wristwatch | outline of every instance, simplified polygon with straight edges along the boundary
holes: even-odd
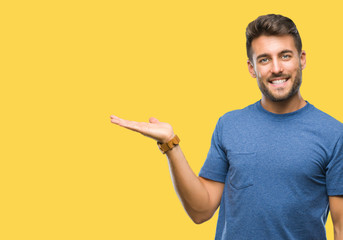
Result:
[[[164,154],[168,151],[175,147],[175,146],[179,144],[180,140],[178,136],[176,134],[171,140],[165,143],[156,142],[158,143],[157,144],[161,152]]]

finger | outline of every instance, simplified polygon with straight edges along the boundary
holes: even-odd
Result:
[[[144,134],[148,132],[148,123],[143,122],[139,122],[122,119],[118,117],[115,117],[110,121],[122,127]]]
[[[150,119],[149,117],[149,122],[152,123],[159,123],[159,120],[153,117],[151,117]]]
[[[139,130],[139,123],[135,121],[133,121],[121,119],[120,122],[121,126],[122,126],[129,129],[137,131]]]
[[[117,124],[119,123],[120,118],[114,115],[111,115],[110,118],[111,118],[111,122]]]

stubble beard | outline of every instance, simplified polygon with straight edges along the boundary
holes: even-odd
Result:
[[[296,76],[295,77],[294,82],[290,91],[283,96],[277,96],[272,93],[267,87],[265,83],[259,79],[258,80],[258,85],[263,95],[269,99],[274,102],[280,102],[288,100],[296,94],[297,94],[300,88],[302,81],[302,72],[300,64],[299,67],[297,70]],[[270,78],[285,77],[289,75],[279,74],[280,75],[273,74]]]

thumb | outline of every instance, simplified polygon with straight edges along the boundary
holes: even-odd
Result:
[[[159,123],[159,120],[153,117],[150,117],[149,120],[150,123]]]

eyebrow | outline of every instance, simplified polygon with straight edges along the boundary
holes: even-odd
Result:
[[[282,51],[281,50],[280,54],[290,53],[294,53],[292,52],[294,51],[286,49]],[[263,54],[258,55],[256,59],[263,58],[263,57],[267,57],[270,55],[265,53]]]
[[[282,50],[280,54],[289,53],[293,53],[293,51],[291,50],[283,50],[283,52]]]

